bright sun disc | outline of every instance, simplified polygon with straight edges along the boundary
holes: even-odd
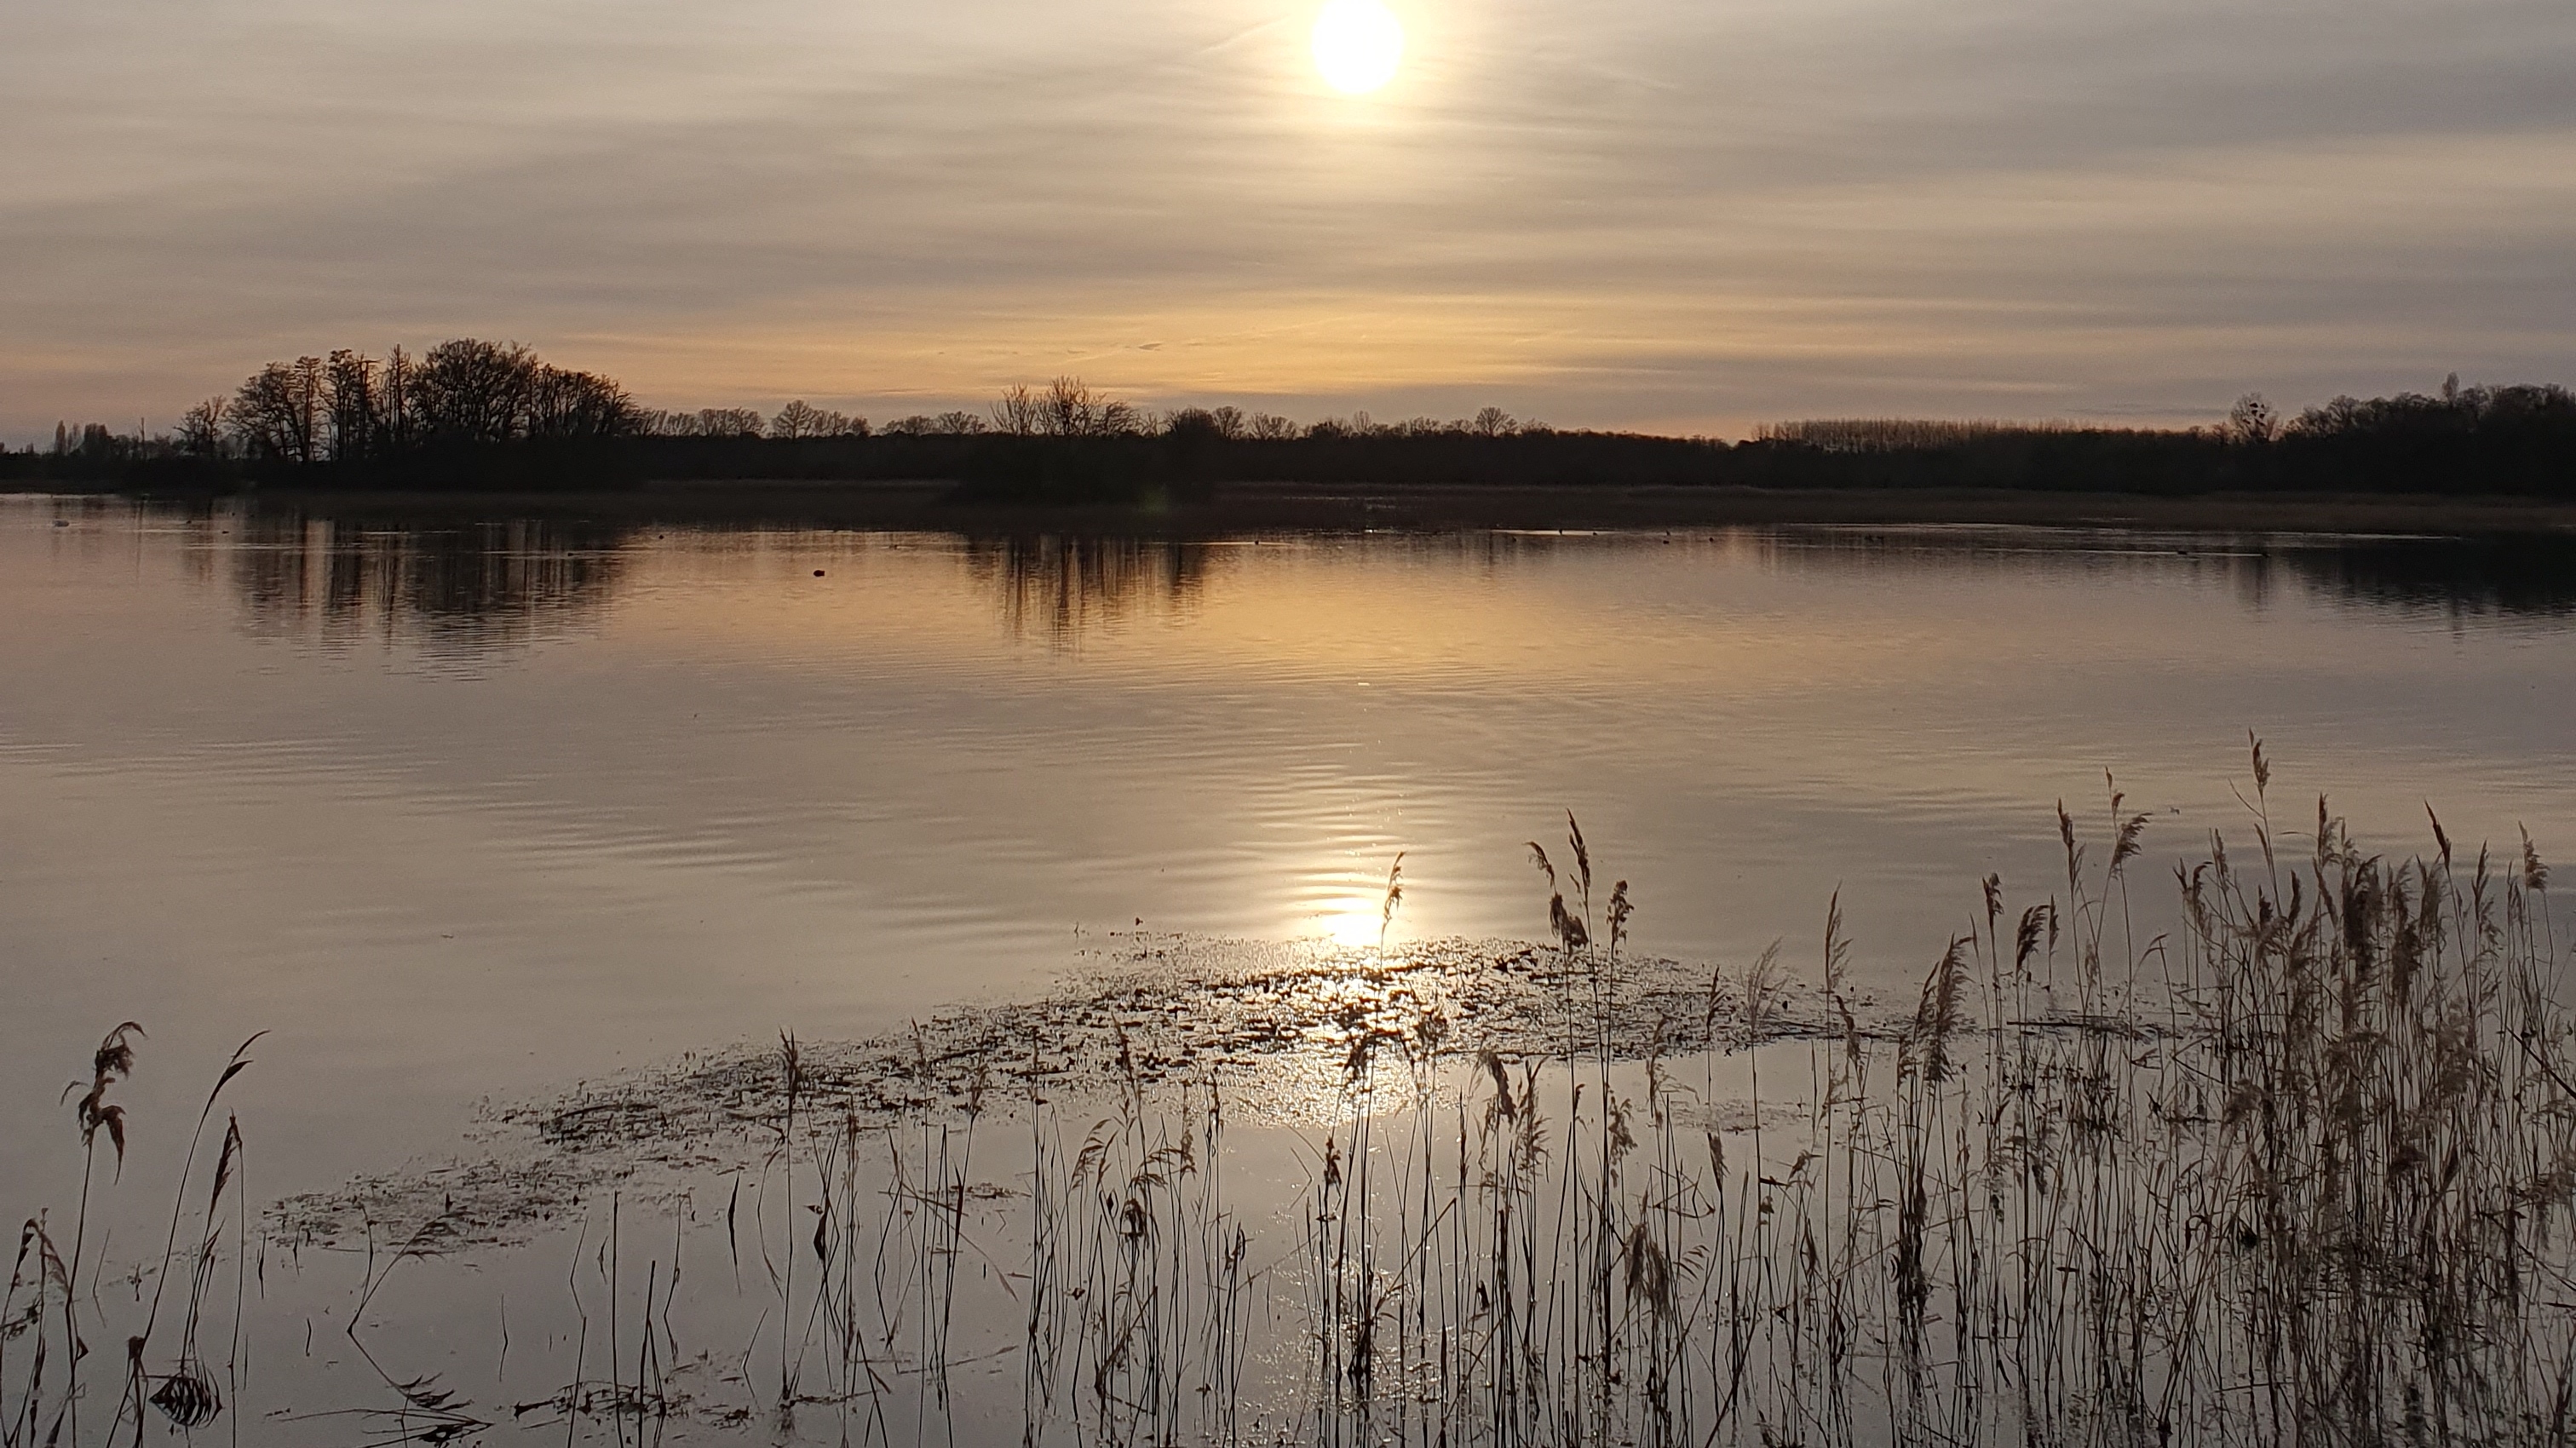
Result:
[[[1318,70],[1327,84],[1344,93],[1359,94],[1381,89],[1393,76],[1403,53],[1404,33],[1398,18],[1379,0],[1329,0],[1312,29],[1312,46]]]

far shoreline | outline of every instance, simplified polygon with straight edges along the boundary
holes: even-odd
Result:
[[[959,500],[950,481],[741,480],[664,480],[616,490],[400,490],[273,487],[222,493],[5,487],[3,493],[170,503],[227,501],[363,521],[428,523],[520,518],[636,524],[732,523],[975,534],[1053,532],[1195,537],[1261,532],[1618,530],[1790,525],[1885,527],[2024,526],[2153,532],[2391,534],[2480,537],[2576,533],[2576,501],[2434,494],[2244,492],[2183,495],[1990,489],[1768,489],[1735,485],[1224,484],[1202,499],[1167,504],[1050,506]]]

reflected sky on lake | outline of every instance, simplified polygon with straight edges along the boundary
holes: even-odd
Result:
[[[1407,893],[1394,938],[1541,934],[1546,897],[1524,854],[1578,812],[1606,877],[1631,880],[1642,949],[1739,963],[1776,937],[1802,963],[1839,888],[1863,978],[1889,998],[1909,990],[1996,870],[2017,902],[2060,882],[2054,804],[2106,831],[2105,769],[2147,811],[2150,878],[2217,828],[2240,832],[2246,731],[2270,741],[2284,818],[2310,820],[2322,788],[2375,849],[2415,849],[2431,802],[2454,838],[2508,840],[2523,821],[2548,855],[2576,841],[2576,773],[2564,750],[2576,689],[2575,573],[2563,544],[2117,536],[2057,530],[1834,529],[1602,536],[1479,534],[1174,541],[1021,539],[539,523],[425,528],[7,498],[0,521],[0,941],[12,994],[0,1097],[37,1111],[115,1019],[144,1018],[161,1050],[203,1054],[270,1027],[257,1107],[294,1142],[280,1190],[451,1141],[470,1104],[792,1029],[814,1038],[871,1033],[946,1004],[1031,993],[1090,963],[1111,929],[1373,940],[1387,865],[1404,850]],[[0,1132],[0,1169],[37,1153],[15,1126]]]

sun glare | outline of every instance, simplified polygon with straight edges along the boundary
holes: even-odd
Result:
[[[1328,902],[1313,916],[1311,930],[1340,946],[1353,949],[1377,946],[1380,942],[1383,925],[1380,902],[1355,896]]]
[[[1380,89],[1393,77],[1404,51],[1404,31],[1396,16],[1379,0],[1329,0],[1317,19],[1312,34],[1312,46],[1319,73],[1329,86],[1346,94],[1362,94]]]

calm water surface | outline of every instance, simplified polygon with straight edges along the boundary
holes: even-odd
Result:
[[[1373,940],[1386,869],[1404,851],[1403,937],[1540,934],[1545,902],[1523,846],[1577,812],[1607,875],[1631,880],[1643,949],[1738,963],[1777,936],[1803,962],[1838,887],[1869,979],[1902,992],[1972,909],[1986,871],[2035,896],[2059,875],[2054,804],[2106,830],[2105,770],[2147,812],[2154,875],[2219,829],[2242,833],[2246,731],[2270,741],[2282,814],[2303,824],[2323,789],[2375,848],[2416,849],[2430,801],[2456,839],[2576,846],[2576,556],[2565,547],[2324,538],[2223,539],[1981,529],[1264,538],[1185,544],[522,523],[415,529],[16,497],[0,501],[0,1178],[59,1203],[78,1163],[57,1094],[105,1027],[132,1016],[152,1032],[129,1102],[156,1161],[235,1041],[271,1030],[233,1103],[261,1141],[262,1190],[280,1194],[450,1150],[479,1098],[519,1096],[792,1028],[811,1039],[875,1033],[939,1006],[1034,993],[1091,963],[1111,930]]]

